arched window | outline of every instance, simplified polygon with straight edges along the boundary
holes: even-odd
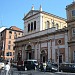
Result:
[[[36,30],[36,21],[34,21],[34,30]]]
[[[28,25],[28,33],[30,30],[30,22]]]

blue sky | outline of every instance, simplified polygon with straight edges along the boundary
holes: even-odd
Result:
[[[34,9],[37,10],[38,10],[41,4],[43,11],[56,15],[61,17],[66,18],[66,9],[65,11],[66,5],[72,4],[71,3],[74,1],[72,0],[0,0],[0,27],[3,26],[10,28],[8,27],[12,26],[16,26],[22,29],[24,29],[24,21],[22,20],[24,16],[24,12],[25,14],[28,13],[31,9],[32,5],[34,5]]]

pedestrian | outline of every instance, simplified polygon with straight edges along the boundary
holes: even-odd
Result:
[[[40,70],[43,71],[44,70],[42,61],[40,64]]]
[[[7,61],[6,64],[4,68],[5,72],[5,75],[9,75],[10,66]]]

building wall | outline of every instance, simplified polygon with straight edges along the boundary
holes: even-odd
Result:
[[[24,19],[24,36],[20,38],[16,39],[15,44],[16,48],[15,49],[16,53],[15,51],[15,61],[23,60],[32,59],[37,59],[39,63],[40,61],[45,62],[49,61],[57,63],[58,57],[58,48],[60,52],[60,57],[62,60],[60,61],[64,62],[68,62],[68,53],[67,34],[68,36],[67,31],[67,25],[66,20],[60,17],[56,16],[55,15],[40,11],[33,10],[32,12],[32,10],[24,17],[23,21]],[[33,22],[36,21],[36,29],[31,31],[31,29],[28,33],[28,25],[30,22],[30,28],[31,26],[31,22]],[[59,45],[58,43],[59,39],[61,41]],[[21,51],[20,55],[19,57],[19,53]],[[58,24],[58,28],[57,26]]]
[[[40,15],[39,14],[34,16],[33,16],[29,18],[24,21],[24,35],[30,34],[38,31],[40,31],[40,25],[39,27],[40,23]],[[34,30],[29,32],[28,34],[28,25],[30,22],[30,25],[32,21],[34,23],[35,20],[36,22],[36,26],[37,24],[36,29],[34,32]]]
[[[28,15],[26,15],[26,19],[24,20],[24,35],[28,35],[28,34],[31,34],[39,31],[45,30],[45,29],[52,28],[52,27],[55,27],[57,31],[57,29],[61,29],[67,27],[66,19],[63,19],[63,18],[54,15],[56,15],[49,14],[45,12],[40,12],[40,13],[37,11],[37,14],[35,13],[35,10],[32,11],[32,13],[34,13],[34,14],[33,14],[30,16],[31,13],[28,13]],[[33,22],[33,25],[34,25],[34,21],[36,21],[36,30],[31,30],[28,32],[28,25],[30,23],[30,29],[31,29],[31,22]],[[29,15],[29,16],[28,15]],[[54,23],[54,24],[53,23]],[[34,28],[34,27],[33,28]]]
[[[74,47],[75,49],[75,31],[74,33],[75,27],[75,2],[71,3],[71,4],[66,6],[67,18],[68,32],[68,37],[69,35],[68,40],[69,55],[69,62],[75,62],[75,55],[74,51],[75,53]]]
[[[15,53],[14,49],[15,43],[14,45],[15,39],[16,38],[21,37],[23,34],[23,32],[19,30],[16,30],[16,27],[14,31],[14,28],[13,30],[11,29],[12,27],[11,28],[7,28],[0,33],[1,34],[1,38],[0,42],[1,46],[0,45],[1,52],[0,56],[1,56],[5,59],[14,59],[14,53]],[[11,52],[10,54],[9,56],[9,52]],[[9,48],[10,45],[10,50]]]
[[[26,40],[27,39],[21,40],[20,41],[15,43],[16,47],[16,48],[15,52],[16,50],[15,54],[16,53],[15,57],[15,61],[17,61],[18,56],[17,58],[19,50],[23,51],[22,52],[21,56],[22,54],[22,60],[26,60],[26,56],[27,58],[26,54],[27,50],[27,46],[29,45],[33,48],[31,49],[34,49],[34,56],[33,54],[31,55],[35,58],[32,59],[36,59],[39,61],[37,62],[43,61],[43,58],[42,51],[45,51],[46,57],[45,61],[51,60],[49,61],[57,63],[57,54],[56,54],[58,51],[58,46],[60,50],[60,54],[64,57],[62,59],[63,61],[61,62],[68,62],[68,52],[67,37],[67,32],[63,33],[65,32],[59,32],[61,33],[57,33],[50,35],[51,34],[42,36],[32,39],[29,35],[30,39],[26,38],[28,39]],[[60,45],[58,44],[58,40],[62,40],[61,41]]]
[[[59,29],[63,29],[61,28],[67,27],[67,25],[65,21],[66,20],[62,20],[58,18],[51,15],[50,16],[45,14],[43,14],[42,18],[43,22],[42,20],[43,24],[42,22],[43,27],[42,25],[43,29],[44,30],[48,28],[46,28],[47,22],[48,20],[49,24],[49,28],[52,28],[53,26],[52,22],[54,22],[54,26],[55,28],[57,23],[59,25],[58,28]]]

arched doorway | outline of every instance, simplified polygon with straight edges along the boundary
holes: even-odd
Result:
[[[41,57],[41,62],[45,63],[47,60],[47,51],[46,50],[42,50],[41,52],[40,59]]]
[[[26,59],[34,59],[34,51],[31,46],[32,45],[28,45],[27,47],[26,54]]]

